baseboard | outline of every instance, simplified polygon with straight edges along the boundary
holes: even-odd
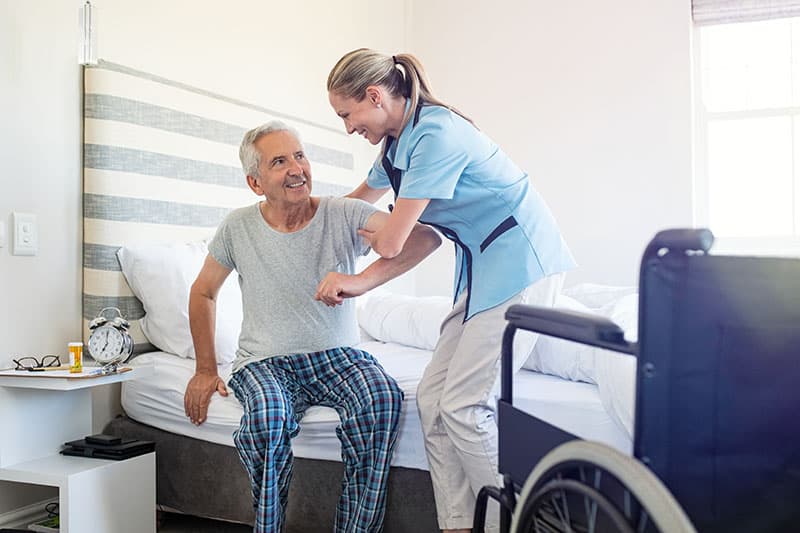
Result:
[[[23,528],[37,520],[48,516],[44,509],[46,505],[52,502],[58,502],[58,498],[52,498],[38,502],[4,513],[0,514],[0,527],[5,528]]]

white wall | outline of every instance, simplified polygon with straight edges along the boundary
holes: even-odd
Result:
[[[39,221],[40,249],[36,257],[15,257],[5,248],[0,249],[0,341],[0,365],[7,365],[12,353],[65,353],[67,341],[81,338],[81,204],[80,69],[77,63],[78,8],[84,0],[0,0],[0,219],[8,223],[13,210],[35,213]],[[344,128],[328,105],[325,84],[329,69],[345,51],[361,46],[390,49],[404,48],[403,6],[366,0],[285,2],[250,0],[214,2],[143,0],[93,0],[98,9],[99,57],[338,128]],[[0,514],[54,493],[49,490],[0,483]],[[100,429],[116,407],[115,388],[95,393],[95,427]],[[361,180],[374,151],[354,138],[354,146],[362,156],[354,184]]]
[[[284,2],[249,0],[222,2],[94,0],[99,12],[101,58],[336,127],[342,126],[328,107],[324,84],[329,68],[344,52],[362,45],[392,52],[408,50],[420,55],[440,96],[468,113],[528,172],[553,209],[582,267],[567,280],[633,284],[643,246],[657,229],[691,223],[689,0],[571,0],[564,2],[505,0],[491,4],[450,0],[393,2],[371,0]],[[83,0],[0,0],[0,219],[9,223],[11,210],[35,213],[39,217],[40,252],[33,258],[11,256],[8,247],[0,250],[0,341],[0,364],[6,364],[12,353],[63,351],[66,341],[80,337],[80,70],[76,63],[77,9]],[[453,251],[447,243],[416,277],[416,291],[421,294],[449,294]],[[0,484],[0,513],[38,499],[50,492]],[[109,389],[95,397],[98,426],[110,416],[114,391]],[[359,138],[353,144],[367,163],[375,152]],[[360,166],[358,180],[367,171]]]
[[[75,10],[61,2],[13,2],[6,0],[0,6],[0,121],[0,219],[7,224],[9,242],[0,251],[0,289],[4,303],[0,308],[0,337],[4,343],[0,355],[0,365],[6,364],[13,354],[66,353],[66,342],[80,338],[80,176],[80,71],[75,59],[76,39],[73,23],[64,27],[62,19],[77,20]],[[39,235],[39,254],[33,257],[11,256],[11,211],[29,212],[37,216]]]
[[[640,257],[648,240],[661,228],[691,225],[691,129],[690,0],[580,0],[552,1],[502,0],[489,4],[481,2],[411,0],[408,44],[425,64],[436,94],[472,117],[531,176],[535,186],[548,201],[581,267],[567,277],[567,285],[582,281],[635,285]]]
[[[81,227],[80,222],[80,71],[76,61],[77,37],[76,32],[77,10],[71,2],[1,0],[0,5],[0,221],[4,221],[9,229],[12,211],[35,213],[39,231],[39,254],[33,257],[11,256],[9,244],[0,250],[0,367],[6,368],[14,355],[26,354],[66,353],[66,342],[80,338],[81,309],[80,298]],[[0,513],[53,495],[55,490],[0,483]]]

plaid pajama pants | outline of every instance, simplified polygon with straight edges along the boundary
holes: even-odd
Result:
[[[245,410],[239,428],[234,434],[234,442],[251,481],[256,518],[254,531],[258,533],[276,533],[282,531],[293,460],[290,441],[299,431],[299,422],[307,408],[313,405],[327,406],[336,410],[342,423],[335,430],[341,443],[344,472],[342,491],[336,512],[334,532],[378,532],[382,530],[387,481],[392,453],[395,443],[403,393],[397,384],[369,353],[347,347],[306,354],[297,354],[275,357],[251,363],[234,373],[228,384]]]

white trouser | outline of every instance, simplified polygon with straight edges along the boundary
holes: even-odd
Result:
[[[552,307],[563,285],[565,275],[561,273],[539,280],[497,307],[478,313],[464,323],[466,295],[462,295],[442,323],[440,339],[418,387],[417,399],[436,503],[439,527],[443,529],[467,529],[472,527],[476,494],[485,485],[499,486],[497,458],[496,394],[499,389],[499,373],[502,336],[506,323],[504,315],[509,306],[520,303]],[[526,331],[518,331],[514,344],[514,371],[519,370],[533,348],[537,335]],[[487,513],[486,532],[498,531],[498,505],[491,504]]]

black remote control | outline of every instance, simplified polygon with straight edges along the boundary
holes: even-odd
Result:
[[[96,434],[89,436],[85,437],[85,441],[89,444],[108,445],[113,445],[120,444],[122,440],[121,437],[111,435],[101,434]]]

